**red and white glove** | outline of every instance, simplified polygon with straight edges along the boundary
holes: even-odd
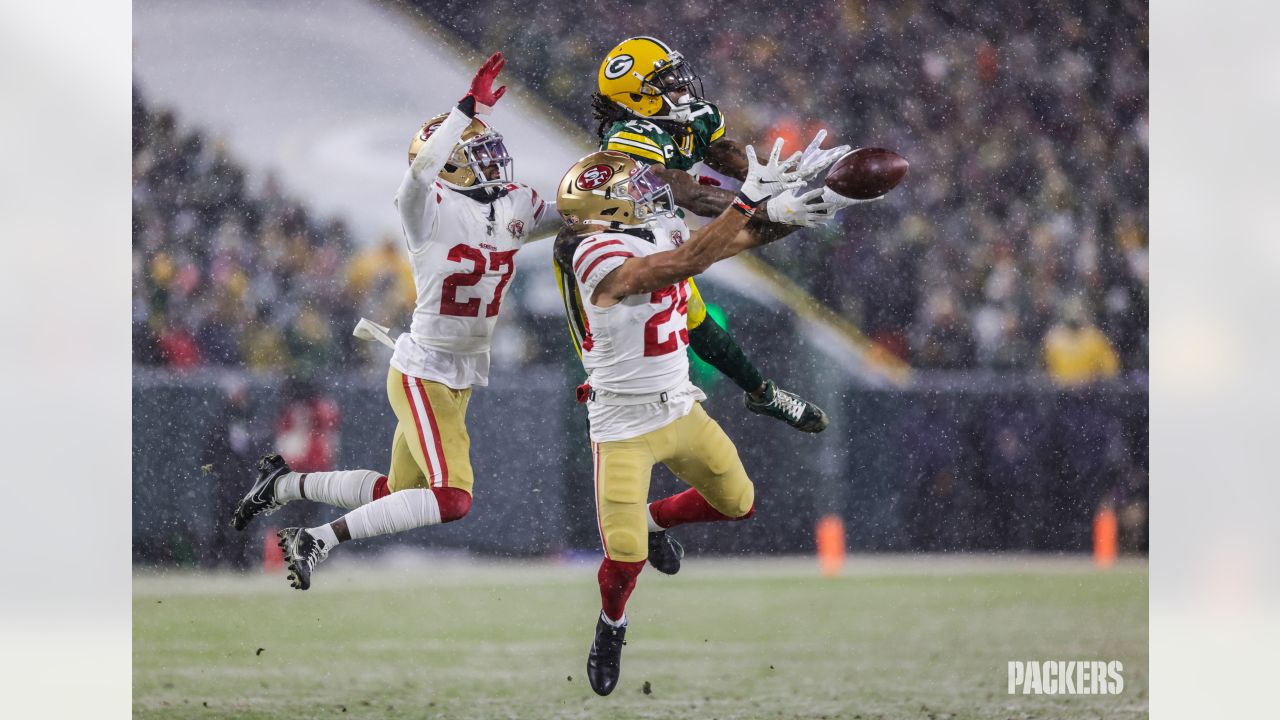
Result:
[[[471,83],[469,91],[459,103],[459,107],[470,115],[489,111],[504,94],[506,90],[505,84],[494,91],[493,85],[495,81],[505,64],[505,59],[501,52],[496,52],[487,59],[477,72]]]

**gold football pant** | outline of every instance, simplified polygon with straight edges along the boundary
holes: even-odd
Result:
[[[472,493],[473,475],[469,457],[469,437],[465,424],[465,416],[472,389],[456,390],[432,381],[406,376],[392,366],[387,377],[387,395],[398,421],[393,438],[391,466],[388,478],[388,489],[393,492],[408,488],[452,487]]]
[[[592,443],[598,525],[606,557],[621,562],[637,562],[647,559],[648,541],[648,493],[653,464],[663,463],[681,480],[696,490],[714,509],[731,518],[741,518],[753,508],[754,488],[731,440],[698,402],[688,415],[654,431],[627,440]]]

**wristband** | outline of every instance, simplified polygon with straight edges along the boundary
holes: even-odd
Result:
[[[764,199],[758,201],[754,201],[743,193],[738,192],[732,207],[738,210],[748,217],[753,216],[757,207],[763,203]]]
[[[474,118],[476,114],[476,109],[477,105],[475,97],[469,94],[459,101],[457,108],[469,118]]]

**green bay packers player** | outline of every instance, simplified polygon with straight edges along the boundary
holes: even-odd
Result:
[[[581,361],[589,377],[578,396],[587,405],[594,469],[597,518],[605,556],[598,571],[602,607],[588,659],[587,675],[594,691],[603,696],[613,691],[620,673],[620,654],[627,626],[625,605],[647,558],[663,573],[679,569],[679,556],[671,544],[658,542],[668,528],[687,523],[747,519],[754,512],[754,488],[730,439],[699,405],[705,396],[690,380],[686,350],[691,337],[687,317],[691,295],[689,279],[712,264],[771,239],[749,221],[765,201],[782,193],[816,171],[796,169],[802,154],[780,161],[782,140],[778,140],[766,162],[759,163],[751,146],[745,152],[749,169],[733,206],[693,233],[676,214],[671,189],[650,166],[618,152],[597,151],[570,167],[558,188],[557,207],[567,223],[605,228],[601,233],[557,240],[557,262],[581,299],[583,328]],[[652,466],[661,462],[691,488],[674,496],[647,503]]]
[[[299,498],[322,502],[351,510],[336,521],[311,528],[289,528],[279,532],[293,588],[308,589],[315,566],[339,543],[461,519],[470,510],[473,481],[465,417],[472,386],[488,384],[490,345],[505,291],[515,272],[514,255],[526,241],[554,234],[563,223],[554,209],[526,185],[510,181],[511,161],[501,135],[476,115],[492,107],[507,89],[492,87],[505,62],[500,52],[488,58],[473,80],[469,92],[451,112],[430,119],[415,135],[409,149],[410,166],[396,195],[418,297],[409,331],[398,338],[387,377],[387,397],[397,418],[388,474],[369,470],[293,473],[279,455],[266,455],[259,463],[259,477],[234,512],[232,526],[242,530],[252,518]]]
[[[654,166],[657,173],[671,186],[676,204],[687,211],[710,218],[730,206],[735,194],[729,187],[744,179],[747,165],[741,144],[727,137],[725,118],[717,107],[703,98],[701,81],[681,54],[653,37],[634,37],[623,41],[607,54],[598,72],[598,93],[592,98],[602,149],[617,151]],[[766,380],[724,328],[708,317],[698,286],[691,284],[689,323],[691,347],[698,356],[731,378],[746,394],[746,405],[751,411],[778,419],[806,432],[821,432],[827,425],[827,416],[818,406]],[[768,201],[752,225],[764,225],[764,218],[776,225],[767,231],[774,240],[795,229],[829,222],[834,211],[846,204],[844,197],[820,191],[801,193],[793,188]],[[806,170],[816,174],[850,150],[848,145],[822,150],[823,130],[805,153]],[[576,343],[581,329],[574,326],[572,309],[581,302],[565,293]],[[693,173],[712,177],[719,187],[702,183]]]

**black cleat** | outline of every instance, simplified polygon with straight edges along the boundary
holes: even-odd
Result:
[[[673,575],[679,572],[684,554],[683,546],[673,537],[669,536],[665,530],[648,532],[648,561],[657,571],[669,575]]]
[[[237,530],[244,530],[250,521],[259,514],[269,515],[284,505],[276,500],[275,483],[278,478],[291,470],[279,454],[269,454],[262,457],[258,463],[258,477],[254,484],[235,509],[230,525]]]
[[[749,411],[781,420],[802,432],[819,433],[827,427],[829,420],[824,411],[816,405],[778,387],[771,379],[765,382],[764,397],[758,401],[753,398],[750,393],[746,393],[746,406]]]
[[[625,643],[626,624],[616,627],[606,622],[602,612],[597,623],[594,640],[589,653],[587,665],[587,675],[593,691],[602,696],[609,695],[615,688],[620,675],[620,660],[622,647]]]
[[[289,574],[290,585],[296,589],[306,590],[310,587],[312,570],[328,556],[328,549],[323,541],[316,538],[303,528],[286,528],[278,533],[279,545],[283,551]]]

